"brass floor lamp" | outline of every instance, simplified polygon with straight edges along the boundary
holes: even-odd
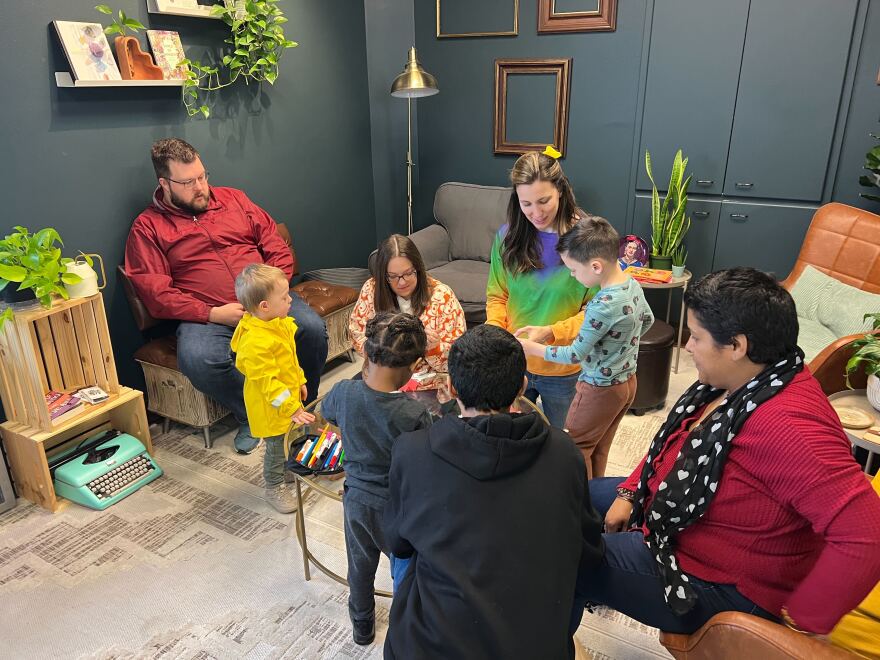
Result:
[[[394,79],[391,88],[391,95],[395,97],[406,98],[408,106],[408,142],[406,163],[407,167],[407,205],[408,235],[413,233],[412,198],[412,168],[414,164],[412,158],[412,99],[437,94],[439,90],[436,78],[423,70],[417,58],[415,47],[410,47],[408,61],[403,72]]]

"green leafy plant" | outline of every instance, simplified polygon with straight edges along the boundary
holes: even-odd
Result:
[[[690,228],[691,220],[686,214],[687,202],[687,193],[692,177],[683,178],[689,160],[682,157],[682,151],[678,150],[674,159],[670,180],[664,200],[661,204],[657,187],[653,178],[650,153],[646,150],[645,165],[648,176],[652,184],[652,247],[651,254],[655,256],[670,257],[681,244],[684,237]]]
[[[134,35],[140,30],[145,29],[145,26],[137,20],[127,16],[122,10],[119,10],[117,16],[113,17],[113,11],[108,5],[98,5],[94,7],[98,12],[109,15],[113,18],[112,24],[104,28],[104,32],[109,35],[117,33],[121,36],[125,36],[127,30],[130,30]]]
[[[868,171],[868,174],[860,176],[859,181],[860,185],[870,188],[880,188],[880,144],[867,151],[864,169]],[[865,193],[861,193],[860,196],[873,201],[880,202],[880,195]],[[880,136],[870,134],[874,138],[880,140]]]
[[[210,116],[210,109],[206,103],[199,103],[200,92],[213,92],[235,83],[240,77],[249,82],[274,84],[278,77],[281,57],[286,49],[296,47],[297,43],[286,39],[282,25],[288,21],[277,4],[279,0],[225,0],[222,4],[213,5],[212,14],[219,16],[230,28],[230,35],[224,40],[228,46],[219,66],[204,64],[197,60],[184,60],[181,64],[188,65],[187,77],[184,81],[183,92],[183,102],[190,117],[201,114],[206,118]]]
[[[678,267],[682,267],[685,265],[688,254],[686,247],[682,243],[672,252],[672,264]]]
[[[849,345],[857,350],[847,362],[846,367],[846,378],[847,386],[851,388],[849,378],[860,366],[864,365],[866,375],[880,376],[880,333],[880,313],[868,313],[864,315],[863,320],[871,319],[872,323],[871,333],[865,334],[862,338],[855,340]]]
[[[66,272],[66,267],[73,259],[61,257],[62,240],[55,228],[44,228],[32,234],[25,227],[15,226],[15,231],[0,241],[0,291],[14,283],[18,284],[17,290],[31,289],[44,307],[50,307],[53,293],[65,299],[70,298],[63,284],[75,284],[81,281],[81,276]],[[12,317],[12,310],[8,307],[0,316],[0,326]]]

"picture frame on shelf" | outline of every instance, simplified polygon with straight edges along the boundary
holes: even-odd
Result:
[[[564,0],[565,5],[563,9],[561,0],[538,0],[538,23],[537,30],[539,34],[546,34],[576,32],[615,31],[617,15],[617,0]]]
[[[436,35],[437,39],[448,38],[505,37],[518,35],[518,24],[519,0],[482,0],[478,3],[468,0],[436,0],[435,14],[436,20]],[[460,26],[460,20],[455,20],[463,13],[467,13],[469,21],[473,21],[473,26],[482,26],[482,29],[467,30],[463,28],[451,28],[449,22]],[[486,20],[488,16],[499,19],[500,29],[491,28]],[[500,19],[501,10],[505,10],[505,18]],[[512,16],[508,20],[506,12],[512,10]],[[443,6],[447,8],[444,21]],[[452,20],[448,21],[451,14]]]
[[[566,151],[569,110],[572,58],[547,58],[543,59],[495,59],[494,121],[494,153],[520,155],[527,151],[536,150],[541,151],[550,143],[564,156]],[[521,89],[522,93],[539,98],[545,95],[548,99],[547,117],[528,117],[519,121],[509,113],[509,108],[519,106],[507,102],[514,81],[535,86],[533,90]],[[528,136],[514,135],[518,130],[529,132]],[[540,134],[541,126],[549,129],[549,133]]]
[[[123,79],[101,25],[97,23],[66,21],[53,21],[57,35],[70,65],[74,80],[91,81],[119,81]]]

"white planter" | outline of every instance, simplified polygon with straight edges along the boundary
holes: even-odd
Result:
[[[880,411],[880,379],[875,375],[869,375],[867,379],[867,387],[866,392],[868,401],[876,410]]]
[[[685,265],[677,266],[673,265],[671,268],[674,277],[683,277],[685,269]]]

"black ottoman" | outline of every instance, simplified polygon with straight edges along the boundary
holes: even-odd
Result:
[[[656,320],[648,332],[641,338],[638,352],[637,377],[638,383],[635,398],[630,408],[635,415],[641,415],[648,411],[664,407],[669,385],[673,346],[675,342],[675,332],[671,325],[660,320]]]

